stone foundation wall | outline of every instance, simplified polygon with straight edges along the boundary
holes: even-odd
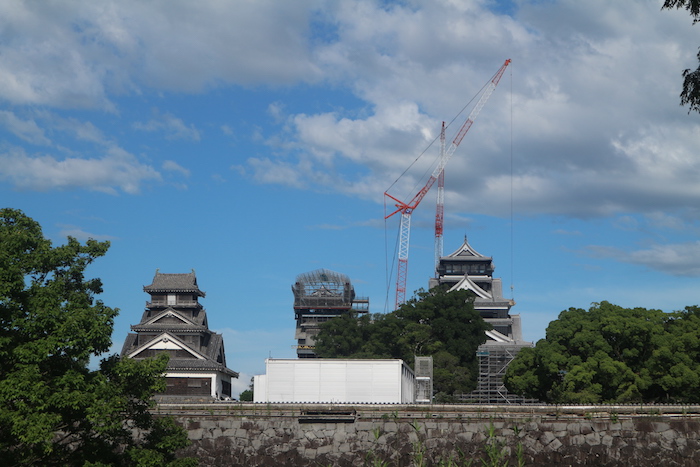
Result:
[[[500,465],[553,466],[700,466],[700,406],[599,406],[581,407],[527,406],[341,405],[291,404],[212,404],[196,405],[160,404],[158,412],[172,415],[188,430],[192,445],[181,454],[199,458],[201,466],[360,466],[385,465],[389,466],[438,465],[443,466],[482,465],[481,459],[502,458]]]

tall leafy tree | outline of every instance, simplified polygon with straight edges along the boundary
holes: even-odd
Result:
[[[545,339],[539,341],[534,348],[523,349],[508,367],[504,381],[510,391],[552,403],[696,402],[700,402],[700,312],[697,307],[688,307],[683,311],[669,313],[641,308],[628,309],[605,302],[595,304],[588,310],[572,308],[563,312],[548,326]]]
[[[682,91],[680,95],[681,101],[681,105],[689,105],[689,111],[695,111],[700,112],[700,64],[697,69],[693,70],[689,69],[684,70],[682,74],[684,79]],[[687,9],[693,19],[693,24],[700,22],[700,0],[665,0],[662,9]],[[700,61],[700,48],[697,55],[699,63]]]
[[[391,313],[359,316],[347,314],[322,324],[320,332],[316,339],[315,354],[327,358],[399,358],[412,365],[415,356],[433,356],[434,368],[434,387],[441,400],[447,401],[453,393],[472,391],[476,386],[477,370],[476,349],[486,339],[484,331],[491,328],[473,308],[473,295],[467,291],[448,292],[440,287],[426,291],[419,291],[416,296]]]
[[[84,272],[87,266],[106,253],[110,243],[90,240],[83,244],[70,237],[65,245],[55,247],[43,235],[40,225],[20,211],[3,208],[0,212],[0,457],[5,465],[108,465],[129,466],[196,465],[191,459],[175,459],[174,451],[187,445],[186,433],[170,419],[154,417],[149,410],[153,407],[152,395],[164,389],[163,373],[167,364],[167,355],[151,360],[137,361],[110,356],[102,361],[98,371],[88,369],[89,358],[105,353],[110,348],[113,322],[118,310],[109,307],[94,297],[103,291],[100,279],[86,279]]]

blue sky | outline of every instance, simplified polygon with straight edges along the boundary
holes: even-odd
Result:
[[[0,20],[0,205],[21,209],[42,224],[46,236],[59,245],[68,236],[112,241],[110,252],[91,267],[90,273],[104,280],[104,302],[121,310],[114,329],[114,350],[118,352],[131,324],[139,322],[154,272],[196,272],[213,330],[224,333],[229,367],[243,373],[237,389],[245,389],[251,375],[263,372],[265,357],[294,357],[294,327],[291,285],[298,274],[324,267],[349,275],[359,295],[370,297],[371,311],[383,312],[393,305],[393,257],[398,218],[384,222],[384,192],[437,135],[442,120],[451,120],[508,57],[514,61],[447,167],[444,252],[458,248],[466,234],[475,250],[493,257],[507,294],[516,300],[527,340],[537,341],[560,311],[601,301],[673,311],[700,302],[697,291],[700,272],[699,118],[678,105],[683,69],[695,66],[700,36],[685,11],[660,11],[662,0],[493,2],[484,0],[338,1],[107,1],[1,2]],[[426,286],[432,271],[435,198],[432,191],[414,213],[407,292]],[[408,171],[392,193],[408,199],[420,173]]]

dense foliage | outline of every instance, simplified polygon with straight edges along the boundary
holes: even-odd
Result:
[[[415,356],[433,356],[434,372],[434,388],[438,393],[438,400],[447,401],[452,394],[469,392],[475,388],[478,373],[476,355],[477,347],[486,340],[484,331],[491,328],[474,309],[472,294],[467,291],[448,292],[443,288],[434,288],[427,292],[423,290],[393,313],[366,315],[358,317],[350,313],[321,324],[321,331],[316,339],[316,354],[325,358],[400,358],[412,366]]]
[[[95,259],[104,255],[109,247],[109,243],[89,240],[83,245],[69,236],[67,244],[55,247],[44,237],[40,225],[17,209],[1,209],[0,214],[0,457],[4,466],[21,465],[94,465],[137,466],[194,465],[190,459],[175,460],[173,452],[187,444],[186,433],[170,419],[153,417],[149,411],[154,393],[164,390],[163,374],[167,363],[167,355],[152,360],[136,361],[112,356],[102,360],[99,371],[88,370],[89,359],[109,350],[116,311],[93,298],[103,290],[100,279],[85,279],[84,270]],[[135,438],[138,429],[144,436]]]
[[[504,381],[509,390],[550,403],[598,403],[669,402],[700,403],[700,308],[694,306],[672,313],[640,308],[628,309],[605,302],[593,304],[589,310],[571,308],[563,313],[547,327],[545,339],[539,341],[534,348],[523,349],[509,366]]]
[[[683,83],[683,89],[680,95],[681,101],[681,105],[689,105],[689,111],[695,111],[700,112],[700,66],[695,70],[687,69],[683,71],[684,82]],[[688,10],[693,19],[694,24],[700,21],[700,0],[665,0],[662,9],[671,9],[675,8],[679,9],[683,8]],[[700,63],[700,48],[697,57]]]

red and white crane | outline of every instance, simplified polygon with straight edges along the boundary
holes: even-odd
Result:
[[[435,254],[434,263],[436,278],[438,277],[437,269],[439,265],[439,261],[443,253],[443,241],[444,219],[444,186],[445,172],[444,168],[440,173],[437,180],[438,184],[437,189],[436,205],[435,228]],[[444,154],[445,150],[445,122],[443,122],[440,137],[440,155]]]
[[[387,192],[383,193],[395,202],[396,209],[384,217],[387,219],[400,212],[401,214],[398,255],[398,261],[396,285],[396,299],[395,306],[397,310],[405,301],[406,284],[408,265],[411,215],[439,177],[444,177],[444,169],[447,163],[471,127],[474,121],[495,89],[511,60],[507,59],[501,67],[482,90],[481,96],[448,148],[445,148],[444,137],[444,123],[441,138],[440,156],[437,165],[425,185],[407,202],[401,201]],[[441,206],[444,202],[444,190],[441,199],[438,193],[438,212],[436,216],[436,249],[438,240],[437,235],[439,221],[440,243],[442,242],[442,217]]]

